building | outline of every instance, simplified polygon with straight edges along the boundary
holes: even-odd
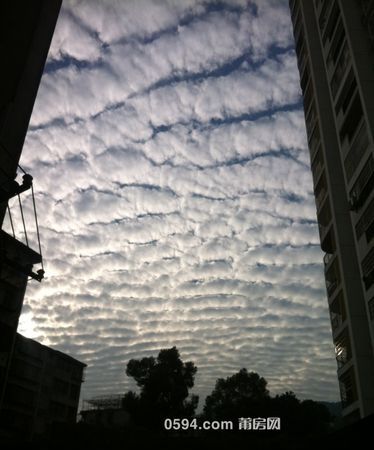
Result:
[[[364,417],[374,412],[374,174],[374,1],[336,0],[289,0],[303,99],[321,245],[324,252],[325,276],[333,339],[338,367],[337,371],[343,407],[343,414],[348,421]]]
[[[60,423],[68,424],[76,422],[81,385],[84,375],[85,364],[59,351],[54,350],[31,339],[26,338],[17,333],[12,360],[10,366],[7,385],[3,401],[3,407],[0,413],[0,432],[3,439],[7,437],[11,440],[20,435],[23,440],[29,440],[45,433],[51,424]]]
[[[13,0],[0,3],[1,38],[0,42],[2,62],[2,69],[0,73],[0,410],[6,384],[20,314],[27,283],[29,277],[41,281],[43,275],[42,258],[40,248],[36,242],[34,247],[27,239],[25,226],[25,242],[21,242],[14,233],[11,235],[6,233],[3,228],[4,217],[7,212],[9,200],[32,188],[32,177],[24,172],[22,181],[16,180],[19,161],[34,103],[62,0],[35,0],[29,1]],[[36,271],[34,265],[38,265]]]
[[[123,400],[124,396],[119,394],[120,395],[115,395],[99,396],[88,400],[84,400],[82,409],[80,412],[81,422],[85,424],[101,428],[122,428],[130,425],[130,415],[123,407]]]

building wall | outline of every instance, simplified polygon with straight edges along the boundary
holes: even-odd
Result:
[[[14,182],[21,153],[39,84],[61,4],[61,0],[35,0],[29,1],[13,0],[0,2],[0,51],[2,58],[2,67],[0,71],[0,410],[6,382],[19,316],[21,312],[28,277],[34,264],[41,262],[41,256],[2,230],[4,216],[8,203],[7,199],[14,189]]]
[[[324,255],[326,285],[343,407],[343,414],[352,419],[365,416],[374,412],[374,364],[373,315],[369,312],[374,292],[374,190],[374,149],[373,142],[374,120],[374,56],[368,11],[364,14],[363,6],[373,2],[359,2],[352,0],[291,0],[290,5],[300,77],[300,83],[304,99],[304,108],[321,242]]]
[[[10,367],[0,420],[3,433],[15,436],[22,432],[23,437],[31,438],[36,435],[44,433],[49,425],[53,423],[76,423],[81,384],[84,377],[84,364],[61,352],[54,350],[35,341],[17,334],[12,361]]]
[[[3,63],[0,75],[0,186],[4,187],[4,185],[15,177],[36,96],[61,4],[61,0],[34,0],[27,2],[20,0],[13,0],[0,3],[0,49]],[[2,225],[4,210],[4,205],[0,204],[0,225]]]

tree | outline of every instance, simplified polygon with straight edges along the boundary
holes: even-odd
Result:
[[[131,391],[126,394],[123,401],[124,408],[128,410],[136,422],[154,427],[161,426],[165,418],[171,418],[184,417],[188,418],[193,416],[198,403],[198,396],[193,395],[189,397],[189,390],[194,386],[194,379],[197,369],[193,362],[182,362],[178,349],[174,346],[173,348],[161,350],[157,358],[152,357],[144,358],[140,360],[133,359],[128,362],[126,370],[126,374],[134,379],[140,388],[140,393],[139,395]]]
[[[306,400],[300,401],[293,392],[287,392],[276,396],[271,402],[271,413],[282,418],[282,428],[284,431],[304,435],[323,432],[329,429],[332,418],[326,406],[313,400]]]
[[[211,394],[206,399],[204,410],[204,415],[210,419],[227,418],[236,418],[243,416],[259,415],[264,412],[270,397],[267,388],[267,381],[254,372],[249,372],[244,368],[232,376],[225,379],[221,378],[216,381],[215,387]]]

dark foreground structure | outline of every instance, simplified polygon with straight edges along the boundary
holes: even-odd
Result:
[[[374,175],[374,1],[336,0],[290,0],[290,7],[295,39],[301,87],[304,99],[304,108],[321,244],[324,254],[326,284],[343,410],[343,414],[348,422],[374,414]]]
[[[0,415],[1,440],[13,442],[18,440],[27,441],[34,439],[46,434],[51,425],[58,424],[76,424],[77,414],[81,384],[84,379],[84,369],[86,365],[63,353],[17,334],[5,392],[3,400],[3,405]]]
[[[4,217],[7,213],[9,222],[9,200],[19,197],[23,192],[32,190],[32,177],[24,172],[22,180],[16,180],[18,165],[38,88],[61,4],[61,0],[13,0],[0,3],[0,40],[2,63],[0,74],[0,411],[1,409],[14,347],[18,322],[28,279],[33,278],[39,282],[43,277],[42,258],[40,249],[36,242],[32,244],[27,239],[25,225],[24,230],[25,242],[21,242],[14,233],[10,235],[3,230]],[[36,264],[38,270],[33,269]]]
[[[42,281],[44,274],[36,211],[34,229],[37,239],[31,242],[27,235],[29,224],[24,219],[22,211],[22,194],[26,193],[35,201],[31,176],[18,166],[34,103],[61,5],[61,0],[12,0],[0,2],[0,43],[3,68],[0,72],[0,446],[15,440],[29,441],[38,434],[44,433],[51,423],[75,423],[83,372],[84,364],[64,354],[17,334],[18,323],[28,280]],[[23,233],[16,235],[17,228],[11,206],[15,199],[19,205],[18,216],[22,218]],[[9,226],[10,233],[4,232],[4,220]]]

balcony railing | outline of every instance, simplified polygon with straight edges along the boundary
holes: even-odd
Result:
[[[374,282],[374,246],[368,253],[363,260],[361,264],[363,276],[363,280],[365,285],[366,290],[370,288]]]
[[[344,163],[345,170],[348,183],[352,178],[352,177],[360,163],[364,154],[365,154],[366,150],[369,145],[369,140],[367,132],[365,120],[362,119],[353,138],[352,143],[349,147],[348,153],[345,158]]]
[[[374,159],[371,154],[353,187],[350,192],[349,197],[349,202],[352,210],[358,210],[365,200],[372,186],[374,179]]]
[[[350,367],[339,379],[339,385],[341,394],[341,398],[342,402],[344,408],[350,405],[356,401],[358,397],[357,396],[357,390],[354,372],[354,368]]]
[[[335,256],[335,254],[333,253],[327,253],[324,255],[323,262],[324,260],[325,271],[329,266],[330,264],[333,260]]]
[[[355,227],[357,239],[360,239],[361,237],[368,229],[374,222],[374,197],[373,197],[363,214],[362,214],[360,219],[357,223]]]
[[[329,16],[330,9],[333,2],[332,0],[326,0],[321,4],[323,5],[319,15],[319,21],[318,19],[319,26],[321,33],[322,34],[324,30],[327,23],[327,20]]]
[[[329,297],[333,296],[332,295],[335,291],[338,286],[339,283],[337,279],[331,280],[327,280],[326,278],[326,286],[327,292]]]
[[[332,295],[340,284],[339,267],[338,262],[339,261],[335,258],[333,262],[327,267],[325,267],[325,276],[326,286],[328,294],[329,297],[333,296]]]
[[[331,48],[336,47],[336,43],[339,38],[339,33],[341,29],[342,22],[341,17],[339,6],[335,0],[333,6],[329,14],[328,22],[322,34],[322,40],[325,51],[329,52]]]
[[[335,347],[336,359],[338,363],[339,368],[343,367],[346,363],[350,361],[352,357],[350,338],[349,333],[346,327],[338,336],[335,341]]]
[[[325,199],[327,195],[327,191],[325,187],[322,187],[316,196],[316,204],[317,210],[320,210],[323,205]]]
[[[341,294],[337,296],[336,297],[330,306],[330,317],[332,329],[332,331],[334,335],[334,340],[337,339],[336,333],[340,330],[345,322],[346,317],[344,304],[342,302],[343,300],[341,296],[343,294]]]
[[[317,123],[317,116],[315,110],[315,105],[313,100],[309,109],[308,115],[306,117],[306,127],[308,138],[312,136],[314,129]]]
[[[317,123],[311,136],[309,141],[309,145],[311,157],[312,161],[313,160],[319,148],[320,144],[320,132],[319,128],[318,123]]]
[[[316,157],[312,166],[312,173],[314,184],[316,185],[323,171],[324,167],[323,163],[322,163],[320,158]]]
[[[341,83],[348,68],[349,67],[350,57],[348,46],[347,42],[345,41],[342,49],[332,78],[330,84],[331,92],[334,99],[339,90]]]

